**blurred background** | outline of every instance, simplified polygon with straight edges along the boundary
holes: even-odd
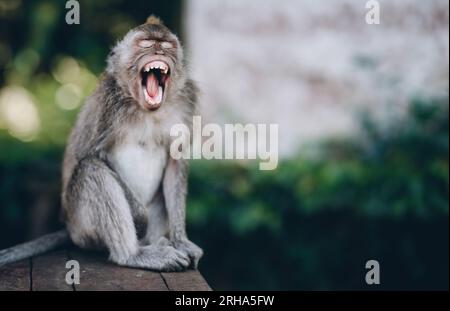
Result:
[[[107,53],[118,39],[152,13],[160,16],[184,43],[191,73],[202,88],[201,111],[205,122],[228,123],[279,123],[280,164],[275,171],[259,171],[257,163],[246,161],[191,161],[188,207],[188,231],[192,240],[204,248],[205,253],[199,269],[214,289],[303,290],[374,289],[365,283],[365,262],[373,258],[381,263],[381,284],[375,289],[449,289],[449,122],[449,3],[445,0],[380,1],[381,25],[370,25],[365,22],[365,0],[321,1],[306,0],[226,1],[174,0],[170,1],[80,0],[81,25],[66,25],[65,1],[47,0],[0,0],[0,249],[60,228],[59,221],[61,160],[67,137],[85,97],[92,93],[104,68]]]

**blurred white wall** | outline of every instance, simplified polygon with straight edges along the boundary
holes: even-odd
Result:
[[[380,0],[381,10],[381,25],[368,25],[365,21],[365,0],[328,0],[324,1],[306,0],[234,0],[230,1],[214,0],[187,0],[187,44],[190,51],[191,69],[202,90],[202,113],[208,122],[233,122],[278,123],[280,127],[280,151],[282,155],[288,155],[295,151],[302,143],[327,136],[352,133],[357,127],[355,112],[363,108],[371,109],[379,118],[402,112],[409,98],[416,95],[448,95],[449,71],[449,4],[447,0]]]

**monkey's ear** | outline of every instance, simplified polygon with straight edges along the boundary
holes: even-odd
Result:
[[[155,14],[154,16],[153,14],[149,16],[146,21],[146,24],[155,25],[163,25],[163,23],[160,18],[155,16]]]

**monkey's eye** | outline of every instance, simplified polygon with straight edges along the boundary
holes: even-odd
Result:
[[[155,41],[153,40],[142,40],[138,42],[138,46],[144,48],[148,48],[154,45],[155,43]]]
[[[167,49],[173,48],[173,44],[169,42],[168,42],[165,41],[161,43],[161,47]]]

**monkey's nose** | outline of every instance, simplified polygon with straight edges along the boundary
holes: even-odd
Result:
[[[165,52],[161,50],[157,50],[155,53],[159,55],[163,55],[164,53]]]

